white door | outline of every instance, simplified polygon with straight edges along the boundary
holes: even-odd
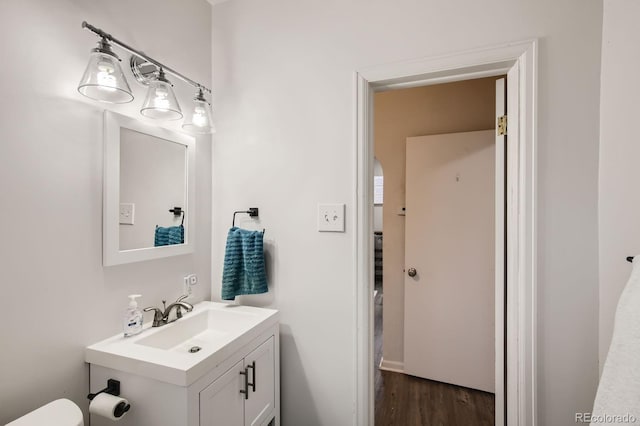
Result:
[[[240,361],[223,375],[206,388],[200,392],[200,426],[244,426],[244,395],[240,393],[244,386],[244,378],[240,373],[244,371],[243,361]]]
[[[495,390],[495,295],[494,291],[495,249],[495,130],[407,138],[406,149],[405,295],[404,342],[404,370],[407,374],[490,392]]]
[[[252,352],[245,357],[245,365],[249,378],[249,391],[248,398],[245,402],[245,426],[260,426],[269,422],[273,413],[275,398],[275,377],[274,338],[271,337]]]

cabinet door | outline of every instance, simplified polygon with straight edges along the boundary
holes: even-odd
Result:
[[[275,398],[275,381],[274,338],[271,337],[252,352],[245,357],[245,366],[249,375],[249,381],[252,385],[249,386],[249,396],[245,403],[245,426],[260,426],[267,423],[273,413]]]
[[[200,416],[200,426],[244,426],[244,396],[239,391],[243,389],[244,383],[244,377],[239,373],[244,372],[243,361],[240,361],[224,374],[206,388],[200,392],[199,402]]]

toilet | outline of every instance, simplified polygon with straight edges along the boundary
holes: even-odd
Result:
[[[43,406],[7,424],[6,426],[84,426],[82,413],[79,407],[73,402],[67,399],[58,399]]]

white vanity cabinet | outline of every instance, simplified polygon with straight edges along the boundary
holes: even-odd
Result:
[[[237,426],[258,426],[267,425],[273,417],[275,401],[275,357],[274,338],[271,337],[202,391],[199,396],[200,426],[214,426],[218,425]]]
[[[132,409],[117,423],[123,426],[280,426],[279,331],[277,311],[259,308],[226,306],[212,302],[202,302],[192,312],[174,323],[156,329],[146,328],[141,335],[125,339],[118,335],[88,347],[84,357],[90,365],[90,392],[95,393],[105,387],[108,379],[120,380],[120,396],[128,399]],[[91,413],[91,426],[111,426],[113,421]],[[187,348],[202,346],[201,350],[191,354]],[[238,332],[230,332],[234,327],[238,327]]]

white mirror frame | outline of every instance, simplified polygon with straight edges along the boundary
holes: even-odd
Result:
[[[103,266],[109,266],[149,260],[192,253],[194,251],[195,225],[195,138],[189,135],[166,129],[149,124],[109,111],[104,111],[104,165],[103,188]],[[119,214],[120,194],[120,128],[125,128],[184,145],[187,149],[186,162],[186,195],[185,240],[184,244],[126,250],[120,250]]]

